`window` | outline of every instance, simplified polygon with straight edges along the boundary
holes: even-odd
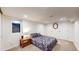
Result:
[[[20,31],[20,21],[12,21],[12,33],[19,33]]]

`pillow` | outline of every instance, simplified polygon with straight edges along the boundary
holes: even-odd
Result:
[[[33,38],[41,36],[41,34],[39,33],[33,33],[31,34],[32,38]]]
[[[39,33],[37,33],[38,36],[43,36]]]
[[[35,33],[33,33],[31,34],[32,38],[37,37],[37,34]]]

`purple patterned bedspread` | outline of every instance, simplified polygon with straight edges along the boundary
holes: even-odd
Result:
[[[43,35],[36,37],[32,37],[32,44],[34,44],[34,45],[42,50],[47,51],[51,51],[53,47],[54,47],[57,41],[56,38],[51,37],[47,36],[44,36]]]

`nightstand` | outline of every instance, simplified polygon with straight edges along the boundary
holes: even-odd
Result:
[[[20,42],[20,47],[25,48],[23,47],[27,46],[31,44],[31,39],[30,38],[28,39],[21,39]]]

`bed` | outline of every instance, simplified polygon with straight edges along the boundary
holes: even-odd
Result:
[[[55,46],[57,42],[56,38],[47,36],[42,35],[39,33],[33,33],[31,34],[32,40],[32,44],[44,51],[51,51],[54,46]]]

